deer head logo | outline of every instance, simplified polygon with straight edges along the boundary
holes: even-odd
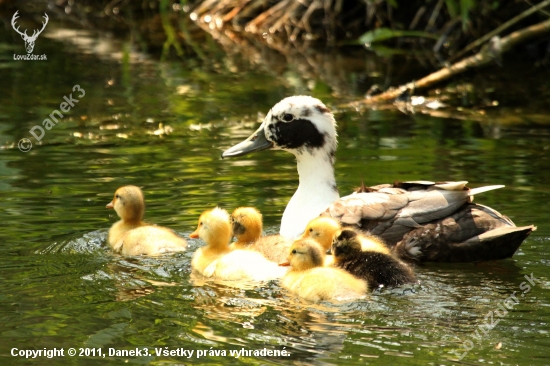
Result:
[[[19,34],[20,34],[25,43],[25,46],[27,53],[32,53],[37,38],[45,28],[47,24],[49,19],[46,12],[44,16],[45,20],[42,27],[39,31],[34,30],[32,36],[29,36],[26,34],[27,30],[23,32],[19,31],[19,27],[15,24],[16,20],[19,16],[18,15],[18,11],[16,11],[11,20],[11,24],[14,30]]]

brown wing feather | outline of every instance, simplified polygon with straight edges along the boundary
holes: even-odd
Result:
[[[421,182],[399,182],[392,185],[380,185],[369,188],[371,192],[355,193],[340,199],[331,205],[324,214],[337,219],[345,225],[354,226],[363,230],[367,230],[383,238],[393,245],[406,233],[428,222],[446,217],[454,212],[470,200],[467,189],[464,189],[465,182],[450,182],[438,183],[419,181]]]
[[[417,261],[463,262],[506,258],[512,256],[527,236],[536,228],[532,226],[518,227],[507,217],[488,207],[471,203],[471,196],[477,192],[501,187],[499,186],[483,187],[472,191],[466,186],[466,182],[438,182],[415,181],[417,182],[397,182],[392,185],[385,184],[371,187],[363,193],[356,193],[342,198],[332,204],[323,214],[337,219],[347,226],[352,226],[383,238],[393,249],[400,258]]]
[[[512,256],[527,236],[537,228],[533,226],[517,227],[506,217],[494,210],[485,206],[473,204],[467,204],[451,216],[430,223],[407,233],[396,245],[393,250],[400,258],[415,261],[464,262],[504,259]]]

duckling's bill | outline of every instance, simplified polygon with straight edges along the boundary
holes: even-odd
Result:
[[[229,157],[236,157],[244,155],[253,152],[269,149],[273,147],[273,143],[267,140],[264,130],[265,122],[263,122],[259,128],[248,138],[240,143],[226,150],[222,154],[222,158]]]

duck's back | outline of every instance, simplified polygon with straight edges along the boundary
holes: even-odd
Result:
[[[334,300],[343,301],[357,299],[365,297],[368,287],[366,282],[357,278],[338,268],[324,267],[317,267],[303,271],[290,271],[283,279],[282,285],[297,295],[303,298],[311,301]]]
[[[229,246],[233,250],[247,250],[259,253],[268,260],[275,263],[281,263],[285,261],[288,255],[288,252],[292,242],[280,235],[271,235],[258,238],[257,240],[251,243],[234,242]]]
[[[381,286],[388,287],[393,287],[416,282],[416,278],[413,272],[408,265],[388,254],[377,252],[368,251],[366,252],[360,252],[354,255],[339,261],[336,265],[357,277],[366,280],[370,285],[372,290]]]
[[[344,225],[354,227],[380,237],[403,259],[415,261],[463,262],[502,259],[512,256],[524,240],[536,227],[532,226],[518,227],[507,217],[488,207],[471,203],[473,195],[503,186],[492,186],[470,189],[465,186],[466,182],[447,182],[443,183],[423,182],[401,182],[365,188],[366,192],[355,193],[340,199],[333,203],[323,214],[337,219]]]
[[[279,266],[273,262],[270,262],[259,253],[248,250],[234,250],[216,259],[215,268],[210,268],[211,277],[224,280],[247,280],[262,281],[280,278],[285,274],[287,269]]]
[[[184,251],[187,246],[186,240],[178,236],[169,229],[155,226],[142,226],[127,232],[121,240],[121,254],[130,256],[143,255],[148,255],[152,256],[165,254],[166,253]]]
[[[261,237],[255,242],[251,245],[249,249],[254,250],[262,254],[267,260],[277,263],[281,263],[285,261],[288,255],[289,249],[292,243],[292,242],[280,235],[270,235]]]

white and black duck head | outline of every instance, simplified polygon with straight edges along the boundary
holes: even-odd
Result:
[[[286,208],[282,218],[280,234],[289,238],[295,238],[303,231],[309,221],[317,216],[339,197],[334,176],[334,157],[337,146],[336,122],[330,110],[318,99],[308,96],[293,96],[284,99],[278,103],[270,110],[260,127],[249,138],[227,150],[223,153],[223,157],[235,157],[258,151],[269,149],[284,150],[296,155],[299,178],[299,186]]]

